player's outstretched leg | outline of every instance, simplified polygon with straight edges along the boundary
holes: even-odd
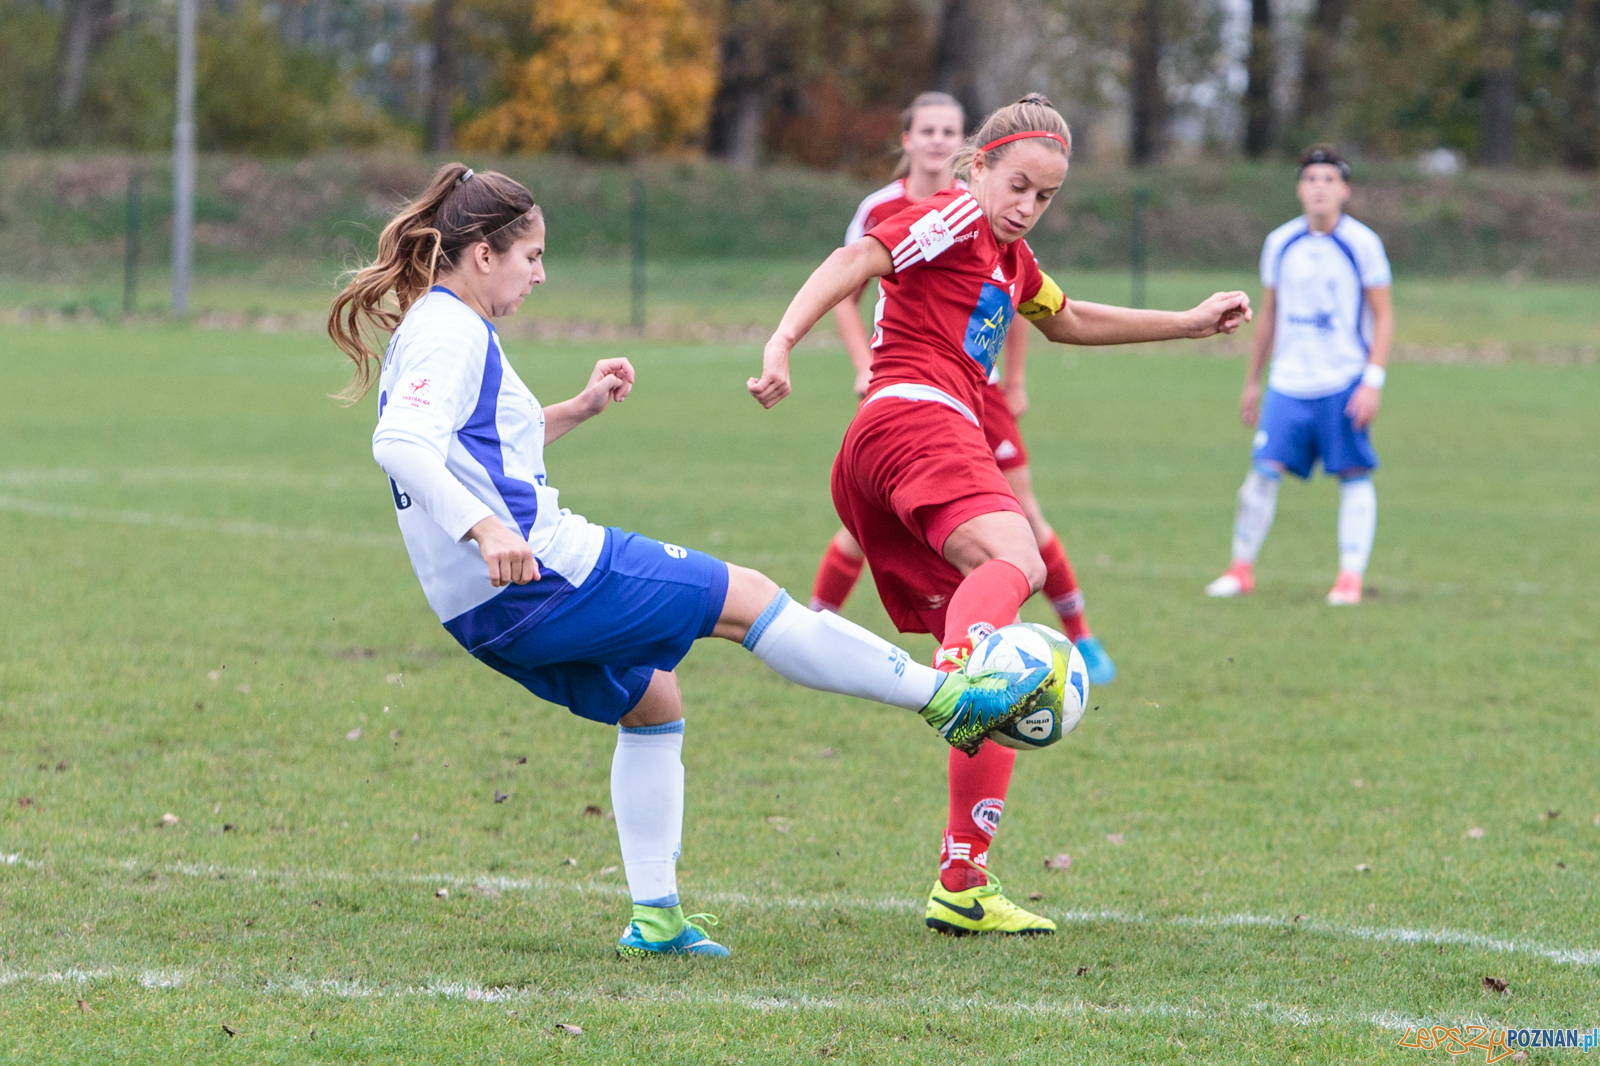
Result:
[[[809,612],[759,572],[730,565],[728,598],[714,635],[735,639],[783,677],[805,687],[864,698],[918,712],[951,746],[970,754],[977,750],[989,733],[1030,713],[1050,681],[1051,667],[1016,672],[993,671],[978,677],[938,671],[913,662],[908,654],[869,631],[830,612]]]
[[[817,570],[809,606],[814,611],[825,610],[839,612],[858,581],[865,562],[864,552],[847,530],[841,528],[831,539]]]
[[[1273,523],[1282,471],[1268,464],[1258,464],[1251,469],[1238,493],[1232,547],[1232,564],[1224,574],[1205,587],[1207,596],[1223,598],[1249,594],[1254,588],[1253,565]]]
[[[1341,492],[1338,519],[1339,571],[1336,583],[1326,596],[1329,605],[1354,605],[1361,602],[1364,576],[1370,557],[1375,537],[1377,502],[1374,484],[1368,471],[1363,470],[1341,475]]]

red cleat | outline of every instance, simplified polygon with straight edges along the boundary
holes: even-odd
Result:
[[[1206,586],[1205,591],[1206,595],[1216,598],[1228,598],[1247,594],[1253,591],[1254,585],[1253,564],[1245,561],[1235,560],[1224,574]]]

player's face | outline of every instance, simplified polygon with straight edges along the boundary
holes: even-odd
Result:
[[[1343,178],[1338,167],[1332,164],[1313,164],[1305,168],[1297,183],[1297,196],[1307,215],[1324,217],[1340,212],[1350,195],[1350,187]]]
[[[1002,243],[1009,243],[1026,235],[1037,222],[1063,183],[1069,160],[1059,151],[1037,140],[1017,142],[990,167],[982,156],[973,161],[971,189],[990,224],[995,237]]]
[[[960,108],[944,105],[928,105],[917,109],[913,117],[910,129],[901,134],[901,144],[913,170],[931,172],[942,170],[950,157],[960,146],[963,136],[963,114]]]
[[[533,288],[545,280],[543,257],[545,238],[545,226],[538,222],[527,234],[520,238],[504,253],[489,253],[487,276],[483,278],[481,289],[483,301],[489,308],[491,318],[513,314]]]

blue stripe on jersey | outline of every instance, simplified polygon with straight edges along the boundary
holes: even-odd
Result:
[[[538,510],[537,492],[533,484],[506,475],[496,415],[503,376],[503,359],[493,327],[484,319],[488,340],[480,392],[474,411],[456,435],[466,451],[484,467],[523,535],[527,537],[536,522]],[[434,286],[431,290],[459,297],[443,286]]]
[[[1288,250],[1296,242],[1310,234],[1309,223],[1305,228],[1287,241],[1279,251],[1274,264],[1273,276],[1275,288],[1281,288],[1281,271],[1284,258]]]
[[[1336,227],[1328,235],[1347,258],[1355,275],[1357,283],[1357,312],[1354,320],[1356,337],[1364,352],[1370,356],[1370,347],[1364,335],[1362,327],[1365,308],[1364,288],[1361,269],[1355,254],[1348,244],[1337,236]]]

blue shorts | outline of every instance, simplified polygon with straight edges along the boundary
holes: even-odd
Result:
[[[539,698],[569,708],[575,715],[613,725],[639,703],[656,670],[674,670],[695,640],[710,635],[722,612],[729,582],[727,563],[708,555],[609,527],[597,565],[587,579],[532,627],[474,653],[482,662],[525,686]]]
[[[1311,399],[1299,399],[1269,389],[1263,402],[1258,430],[1254,437],[1252,456],[1254,464],[1278,463],[1301,479],[1309,478],[1316,460],[1320,459],[1325,472],[1336,475],[1355,469],[1376,469],[1379,465],[1378,457],[1370,442],[1367,429],[1356,429],[1345,411],[1351,397],[1360,384],[1359,378],[1345,390],[1333,395]]]

